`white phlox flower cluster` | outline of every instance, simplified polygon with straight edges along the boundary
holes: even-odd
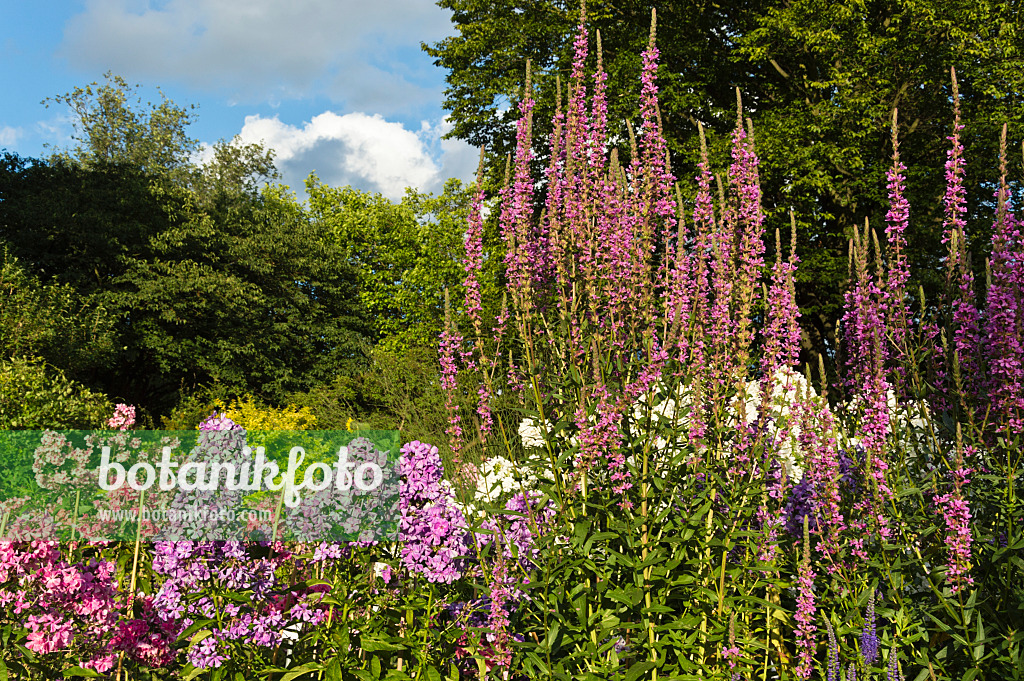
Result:
[[[630,432],[635,437],[642,435],[642,429],[649,418],[658,431],[663,432],[673,431],[677,434],[678,441],[685,441],[690,422],[691,400],[689,392],[681,384],[673,393],[663,383],[659,383],[654,391],[642,395],[633,405]],[[655,449],[663,451],[669,447],[670,442],[660,435],[654,441]]]
[[[546,422],[546,429],[542,430],[537,420],[532,417],[526,417],[521,423],[518,430],[523,446],[527,448],[538,447],[543,447],[546,445],[545,432],[550,432],[552,428],[551,422]]]
[[[479,469],[475,494],[475,500],[494,503],[507,498],[524,489],[529,490],[536,484],[536,479],[529,471],[520,469],[511,461],[505,457],[497,456],[484,462]]]
[[[767,395],[767,403],[762,406],[762,383],[756,380],[748,381],[739,395],[732,398],[728,412],[735,420],[738,416],[738,409],[741,398],[743,402],[743,419],[748,424],[754,424],[763,410],[767,418],[765,435],[775,444],[776,454],[785,467],[787,474],[795,484],[802,479],[803,469],[798,460],[800,429],[793,411],[793,405],[799,401],[817,399],[817,394],[813,385],[809,384],[805,376],[789,367],[783,367],[773,377],[771,388]]]

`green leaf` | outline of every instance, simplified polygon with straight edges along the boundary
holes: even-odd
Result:
[[[367,637],[363,637],[360,641],[360,648],[367,652],[388,651],[386,652],[405,650],[404,646],[391,643],[378,639]]]
[[[100,673],[92,669],[88,669],[79,666],[75,666],[63,671],[63,675],[65,678],[74,677],[89,677],[94,678],[103,676]]]
[[[282,677],[280,681],[288,681],[313,672],[317,672],[323,669],[323,664],[310,662],[302,665],[291,670]]]
[[[638,678],[657,666],[656,662],[648,661],[641,661],[633,664],[627,672],[624,681],[636,681]]]

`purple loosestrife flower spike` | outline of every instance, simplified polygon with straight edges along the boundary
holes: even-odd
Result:
[[[863,235],[855,227],[851,247],[852,258],[856,267],[856,279],[846,296],[845,313],[843,318],[844,344],[848,351],[850,373],[849,384],[858,394],[863,406],[863,418],[861,424],[863,446],[866,454],[865,473],[871,492],[858,502],[854,507],[869,516],[858,529],[874,526],[881,538],[887,538],[891,532],[883,511],[892,495],[887,480],[886,440],[890,430],[888,403],[889,385],[885,370],[887,357],[885,317],[886,297],[879,283],[869,273],[867,263],[871,240],[870,226],[866,219]],[[859,538],[854,552],[858,557],[867,558],[860,546],[863,541]]]
[[[893,335],[896,352],[898,383],[902,392],[905,388],[904,383],[906,369],[902,361],[907,355],[906,343],[909,326],[909,315],[906,304],[906,285],[909,278],[909,268],[906,255],[907,245],[905,232],[909,224],[909,203],[905,196],[906,166],[900,161],[898,135],[898,113],[894,108],[892,127],[893,166],[887,173],[889,197],[889,210],[886,216],[886,233],[888,244],[888,267],[886,279],[890,301],[888,308],[887,326]]]
[[[476,341],[476,348],[484,380],[478,390],[478,400],[477,413],[480,419],[480,432],[485,441],[493,426],[493,419],[490,408],[491,390],[491,363],[485,353],[481,314],[483,309],[479,278],[483,267],[483,230],[482,209],[484,198],[483,181],[484,149],[481,149],[477,178],[477,187],[471,205],[464,245],[464,268],[466,275],[463,281],[466,311],[472,323]]]
[[[996,193],[997,211],[991,243],[990,276],[991,281],[986,298],[985,350],[990,373],[988,387],[995,412],[1001,415],[1012,431],[1019,433],[1024,431],[1024,339],[1024,222],[1014,217],[1009,188],[1006,179],[1006,140],[1007,128],[1005,123],[1001,134],[1000,154],[1001,181]]]
[[[773,268],[768,298],[772,307],[768,312],[768,319],[765,336],[762,365],[765,377],[774,377],[780,368],[794,366],[798,359],[800,343],[799,310],[796,304],[794,276],[798,259],[795,253],[795,236],[796,226],[795,217],[791,211],[791,251],[789,261],[783,262],[781,256],[782,248],[780,234],[776,229],[776,261]],[[764,385],[767,390],[767,380]]]
[[[533,158],[532,143],[532,113],[534,106],[528,65],[526,83],[522,100],[519,105],[520,117],[517,127],[516,147],[512,185],[501,190],[502,210],[500,218],[500,228],[506,251],[505,258],[506,274],[514,308],[518,313],[521,330],[525,329],[524,325],[531,312],[533,268],[536,258],[531,241],[531,226],[533,214],[533,199],[534,187],[530,172],[530,164]]]
[[[938,512],[942,515],[946,529],[945,543],[949,553],[947,566],[946,579],[951,588],[952,593],[959,593],[963,588],[972,586],[974,582],[970,574],[972,554],[971,550],[972,536],[970,527],[971,511],[963,489],[969,482],[969,475],[975,471],[965,466],[963,460],[963,450],[960,426],[958,422],[956,436],[957,457],[950,474],[953,484],[952,490],[933,499]],[[968,456],[973,453],[973,448],[967,447]]]
[[[759,160],[754,148],[752,133],[745,130],[742,115],[742,101],[737,87],[737,125],[733,132],[732,158],[733,162],[729,169],[730,184],[734,191],[736,204],[728,214],[738,247],[736,253],[736,267],[733,294],[737,331],[734,345],[739,367],[746,367],[753,333],[751,322],[751,315],[760,293],[759,281],[764,263],[763,223],[764,219],[761,203],[761,193],[758,171]]]
[[[974,279],[968,260],[965,227],[967,213],[963,148],[959,133],[964,127],[961,122],[958,85],[954,68],[951,73],[954,108],[953,134],[947,138],[951,143],[951,149],[947,153],[946,172],[945,217],[943,223],[943,242],[949,245],[946,271],[948,295],[952,296],[951,305],[952,310],[953,350],[957,356],[968,395],[977,395],[976,384],[980,367],[977,360],[980,342],[979,333],[979,315],[975,304]],[[955,386],[945,386],[951,394]]]
[[[454,456],[458,459],[463,440],[459,407],[456,395],[458,388],[457,378],[458,374],[457,355],[461,349],[463,339],[459,333],[451,312],[448,292],[445,288],[445,310],[444,329],[440,338],[441,387],[445,394],[445,405],[449,415],[449,422],[446,432],[449,437],[450,446]]]
[[[808,516],[804,516],[802,556],[798,570],[798,585],[797,608],[795,619],[797,626],[795,632],[797,639],[797,646],[799,653],[799,661],[795,670],[796,678],[805,679],[810,678],[813,666],[813,661],[816,644],[816,627],[814,623],[815,616],[814,575],[810,560],[810,535],[808,527],[809,520]]]

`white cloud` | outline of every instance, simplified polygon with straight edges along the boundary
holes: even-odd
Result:
[[[248,115],[239,136],[243,143],[261,142],[276,152],[276,163],[283,176],[283,181],[299,193],[307,176],[315,171],[323,182],[331,186],[351,185],[356,189],[379,192],[392,200],[401,199],[407,186],[424,191],[439,191],[449,176],[472,181],[476,167],[476,151],[461,141],[439,139],[447,124],[432,126],[425,122],[417,133],[409,130],[399,123],[385,120],[382,116],[356,112],[343,115],[328,111],[316,116],[299,128],[276,119]]]
[[[419,41],[434,42],[450,32],[449,14],[429,0],[294,0],[287,3],[275,0],[85,0],[84,10],[66,23],[62,52],[76,67],[113,71],[129,78],[175,82],[224,94],[237,103],[263,103],[314,96],[345,103],[348,110],[409,111],[440,98],[440,85],[430,59],[420,52]]]
[[[0,147],[9,147],[14,145],[23,134],[23,130],[21,128],[8,126],[4,125],[0,125]]]

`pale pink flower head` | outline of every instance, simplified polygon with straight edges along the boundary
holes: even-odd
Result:
[[[122,403],[118,403],[115,408],[113,416],[106,422],[109,427],[125,431],[135,424],[136,414],[136,410],[134,406]]]

